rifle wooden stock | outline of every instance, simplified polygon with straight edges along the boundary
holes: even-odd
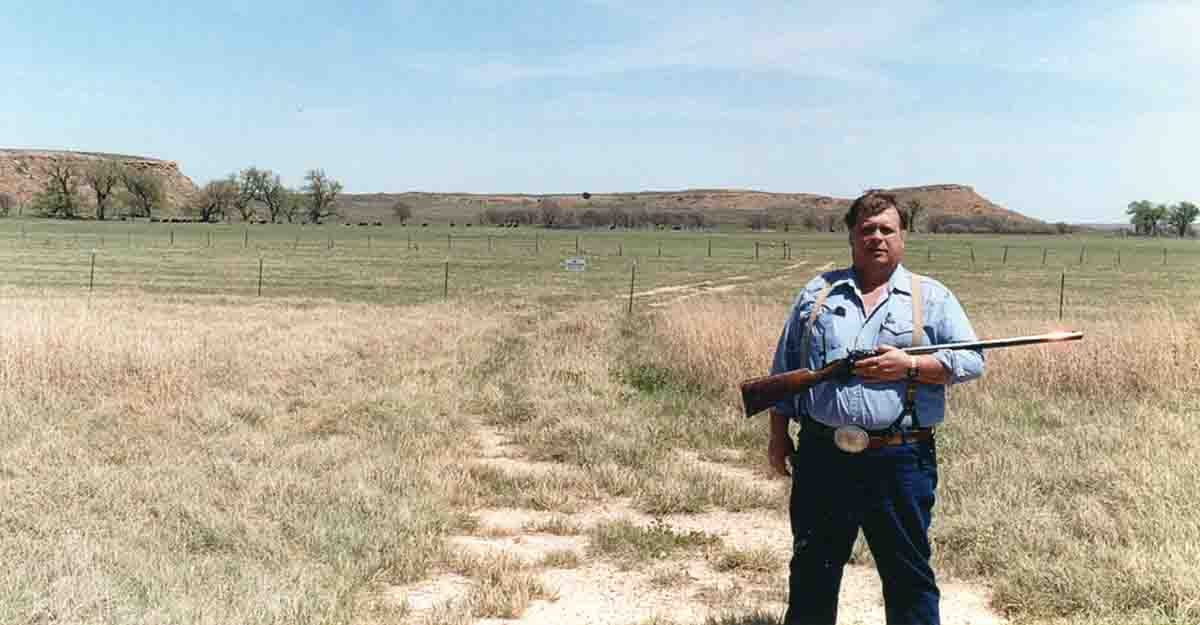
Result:
[[[853,353],[850,357],[837,360],[818,370],[800,369],[743,381],[740,385],[746,417],[750,417],[831,377],[849,375],[857,359],[874,355]],[[1040,335],[912,347],[901,350],[912,355],[931,354],[944,349],[969,349],[976,350],[1076,340],[1083,339],[1083,332],[1057,332]]]
[[[744,381],[740,384],[746,417],[752,416],[772,406],[779,401],[791,396],[832,376],[841,368],[845,366],[843,361],[839,360],[815,371],[807,369],[799,369],[778,374],[760,377]]]

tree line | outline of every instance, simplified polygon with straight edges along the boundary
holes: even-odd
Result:
[[[235,216],[245,222],[294,223],[320,223],[326,219],[337,216],[336,201],[343,189],[342,183],[328,176],[323,169],[310,169],[305,173],[303,185],[298,189],[292,189],[283,184],[279,175],[270,170],[251,166],[221,179],[208,182],[191,202],[191,213],[201,222],[231,221]]]
[[[155,212],[165,209],[166,196],[162,177],[138,164],[105,159],[82,163],[66,158],[52,158],[43,166],[44,186],[33,195],[29,206],[35,214],[51,218],[76,219],[91,216],[98,220],[107,220],[124,208],[128,217],[154,218]],[[252,166],[206,184],[196,193],[191,195],[183,206],[175,207],[180,214],[193,217],[202,222],[230,221],[236,216],[243,221],[296,222],[318,223],[337,214],[335,203],[343,188],[342,183],[327,175],[322,168],[307,170],[300,189],[287,188],[273,171]],[[8,215],[18,205],[14,197],[0,192],[0,215]]]
[[[1156,204],[1147,200],[1138,200],[1128,204],[1127,211],[1136,234],[1150,236],[1158,236],[1166,231],[1181,237],[1189,236],[1192,232],[1192,225],[1200,214],[1200,208],[1191,202],[1183,201],[1173,205],[1163,204]]]
[[[111,160],[100,160],[84,164],[61,158],[52,158],[41,168],[46,181],[42,188],[34,193],[30,206],[34,213],[47,217],[70,219],[80,218],[87,207],[89,197],[94,200],[93,208],[95,217],[100,220],[108,219],[110,211],[124,206],[132,216],[149,216],[163,201],[164,193],[161,179],[152,172],[135,165]],[[8,215],[17,205],[16,200],[9,194],[0,194],[0,215]]]
[[[671,211],[649,207],[641,203],[617,204],[600,207],[589,207],[582,210],[566,209],[554,198],[543,198],[535,204],[508,208],[488,206],[480,214],[480,223],[487,225],[540,225],[551,228],[578,227],[619,227],[623,228],[658,227],[703,228],[712,224],[707,216],[698,211]]]

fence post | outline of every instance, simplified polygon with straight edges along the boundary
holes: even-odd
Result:
[[[540,254],[540,233],[535,233],[535,254]]]
[[[248,228],[244,230],[244,248],[248,248]]]
[[[207,247],[210,248],[212,247],[212,234],[210,230],[208,233],[207,231]]]
[[[623,244],[619,243],[618,244],[618,257],[623,256]]]
[[[1002,264],[1006,264],[1009,248],[1008,244],[1004,246]]]
[[[931,262],[932,258],[932,246],[928,246],[930,247],[927,247],[927,262]]]
[[[448,289],[449,267],[450,263],[447,261],[445,262],[444,279],[443,298],[446,299],[448,298]]]
[[[262,293],[263,277],[263,269],[264,259],[260,256],[259,262],[258,281],[257,295],[261,297]]]
[[[169,244],[172,248],[174,244],[174,231],[170,229],[169,234]]]
[[[1167,263],[1167,250],[1165,246],[1162,250],[1162,264],[1164,267]]]
[[[710,259],[712,256],[712,240],[710,237],[708,240],[708,249],[707,254]]]
[[[372,249],[372,238],[370,234],[368,234],[367,241],[369,250]]]
[[[1045,266],[1046,262],[1047,254],[1047,249],[1045,246],[1043,249],[1042,262],[1042,266]]]
[[[759,260],[759,242],[755,240],[755,260]]]
[[[1064,312],[1065,292],[1065,270],[1061,273],[1060,290],[1060,297],[1059,320],[1062,320]]]
[[[452,247],[452,236],[449,232],[447,235],[447,250],[450,250]]]
[[[637,263],[635,261],[631,268],[631,275],[629,295],[628,310],[627,314],[631,315],[632,313],[634,297],[634,289]]]
[[[1081,247],[1079,259],[1079,265],[1083,265],[1085,257],[1086,245],[1082,245]]]
[[[91,253],[91,263],[89,281],[89,293],[93,291],[94,283],[95,264],[96,254],[95,249]]]
[[[580,239],[579,235],[576,236],[575,245],[575,251],[576,255],[578,255],[580,251]]]
[[[488,245],[489,253],[490,253],[494,252],[494,248],[493,239],[492,235],[488,235]]]

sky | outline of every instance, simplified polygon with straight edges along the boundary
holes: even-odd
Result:
[[[307,169],[322,168],[352,192],[592,193],[695,188],[732,188],[854,197],[866,188],[963,183],[996,203],[1044,221],[1123,222],[1129,201],[1200,201],[1200,162],[1200,3],[1018,2],[627,2],[623,0],[509,2],[162,0],[0,0],[0,143],[0,147],[84,150],[137,154],[172,160],[199,185],[252,165],[272,169],[296,187]]]

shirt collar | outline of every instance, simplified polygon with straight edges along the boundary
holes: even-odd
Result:
[[[912,274],[902,264],[898,264],[889,278],[887,293],[898,292],[911,296],[911,288]],[[861,293],[853,267],[852,266],[846,269],[844,277],[834,282],[833,287],[843,283],[849,284],[856,292]]]
[[[896,291],[907,295],[911,295],[912,274],[902,264],[898,264],[896,268],[889,279],[889,291]]]

